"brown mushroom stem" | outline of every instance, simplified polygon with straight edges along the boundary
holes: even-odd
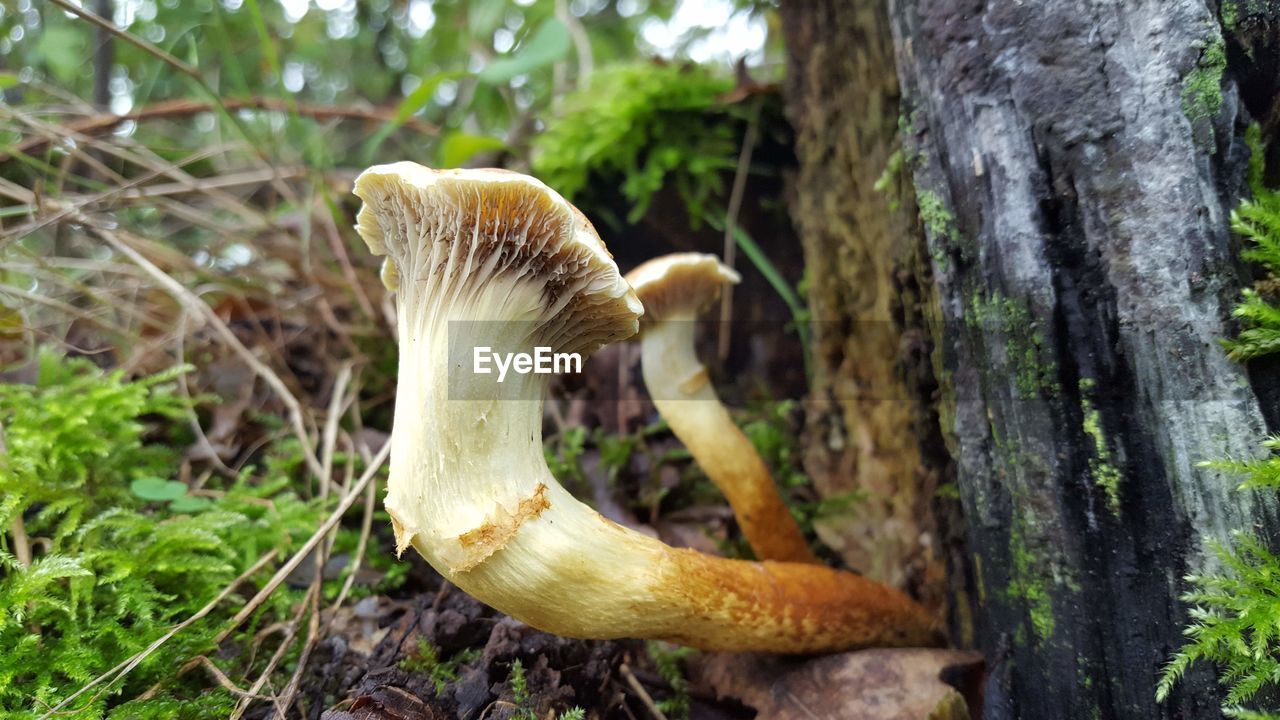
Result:
[[[434,171],[408,162],[370,168],[357,179],[355,192],[364,202],[357,229],[375,254],[387,255],[393,266],[383,276],[397,292],[399,372],[386,503],[400,552],[411,545],[450,582],[495,608],[544,631],[580,638],[651,637],[708,649],[799,653],[841,650],[868,645],[920,645],[935,639],[929,613],[897,590],[851,574],[809,565],[728,560],[677,549],[608,521],[564,490],[550,474],[542,450],[542,406],[548,375],[522,374],[497,384],[492,376],[464,372],[468,348],[481,344],[508,352],[541,346],[585,355],[636,332],[640,305],[585,218],[557,194],[532,178],[494,170]]]
[[[696,462],[725,496],[734,512],[740,528],[759,559],[809,563],[818,562],[777,489],[770,473],[751,442],[737,426],[720,400],[695,350],[696,312],[675,314],[645,325],[642,341],[642,372],[653,402],[676,436],[689,450]]]

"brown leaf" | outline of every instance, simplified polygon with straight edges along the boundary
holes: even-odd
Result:
[[[440,716],[420,699],[405,690],[392,686],[381,686],[371,694],[358,697],[349,709],[356,720],[435,720]]]
[[[973,689],[979,684],[984,662],[979,654],[962,651],[922,649],[872,649],[806,659],[744,654],[706,654],[690,660],[691,677],[695,685],[707,687],[721,698],[733,698],[757,710],[759,717],[786,720],[969,720],[973,716],[964,696],[941,678]]]

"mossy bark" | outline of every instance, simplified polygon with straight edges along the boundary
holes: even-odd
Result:
[[[1234,528],[1274,535],[1278,525],[1269,499],[1234,490],[1238,481],[1197,465],[1205,459],[1253,455],[1267,429],[1259,396],[1275,390],[1227,360],[1217,341],[1232,332],[1228,316],[1242,282],[1237,248],[1226,226],[1248,158],[1241,139],[1244,115],[1214,6],[1200,0],[1141,3],[1056,3],[1049,0],[889,0],[902,91],[905,152],[920,202],[943,323],[941,367],[950,399],[943,430],[951,436],[979,595],[978,634],[991,667],[985,714],[989,718],[1218,718],[1221,697],[1210,668],[1198,667],[1164,705],[1153,699],[1158,672],[1182,641],[1184,576],[1209,567],[1204,538],[1226,539]]]
[[[852,566],[872,577],[910,590],[941,615],[946,610],[947,555],[963,558],[957,534],[938,522],[938,488],[951,480],[952,467],[938,431],[927,315],[937,301],[931,294],[923,240],[915,219],[911,189],[897,161],[898,89],[886,8],[880,3],[816,0],[783,4],[782,17],[789,53],[786,94],[788,116],[795,129],[799,170],[792,187],[791,213],[803,245],[807,271],[807,298],[813,319],[813,377],[807,408],[806,468],[824,497],[862,496],[843,512],[818,523],[819,535]],[[960,612],[958,626],[968,628],[968,613]]]

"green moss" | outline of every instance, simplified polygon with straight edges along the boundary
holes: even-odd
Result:
[[[690,223],[696,227],[708,211],[708,202],[724,192],[723,175],[737,166],[742,108],[719,101],[733,86],[733,79],[717,75],[701,65],[639,63],[612,67],[593,74],[590,87],[565,97],[560,111],[547,121],[547,129],[534,140],[533,171],[569,199],[603,214],[609,204],[591,196],[597,187],[619,188],[632,207],[626,220],[633,223],[643,217],[654,195],[665,186],[674,187],[687,207]]]
[[[1008,592],[1011,597],[1021,601],[1025,604],[1037,642],[1042,643],[1052,636],[1056,625],[1051,595],[1044,576],[1045,568],[1043,561],[1035,557],[1027,548],[1024,536],[1025,532],[1025,525],[1021,520],[1014,524],[1010,536],[1011,577]]]
[[[399,663],[399,668],[403,671],[427,675],[433,683],[437,695],[442,694],[448,684],[458,679],[458,667],[473,662],[480,657],[480,650],[472,648],[462,651],[446,661],[440,658],[436,647],[427,638],[419,638],[415,651]]]
[[[684,672],[683,665],[685,661],[693,652],[692,648],[674,646],[659,642],[649,641],[645,644],[649,655],[654,662],[661,677],[668,683],[672,690],[672,696],[657,703],[658,709],[667,717],[677,720],[690,720],[691,700],[689,693],[689,684]]]
[[[954,224],[954,217],[941,197],[935,192],[928,190],[918,190],[917,201],[921,219],[929,233],[940,240],[949,241],[955,237],[956,231]]]
[[[1265,180],[1265,162],[1266,148],[1259,123],[1254,122],[1247,127],[1244,134],[1244,140],[1250,152],[1246,175],[1247,181],[1251,192],[1255,197],[1266,193]]]
[[[988,332],[996,332],[1006,337],[1004,349],[1007,363],[1014,371],[1015,387],[1019,398],[1029,399],[1041,396],[1055,396],[1061,391],[1057,379],[1057,366],[1046,350],[1044,339],[1033,316],[1025,303],[997,294],[985,298],[981,292],[974,292],[965,314],[965,324],[974,329],[983,328]]]
[[[962,237],[955,225],[953,215],[942,198],[936,193],[930,190],[917,188],[917,204],[921,220],[934,242],[931,254],[936,270],[946,273],[949,269],[950,251],[957,249],[963,250]]]
[[[1092,440],[1093,454],[1089,461],[1090,471],[1094,484],[1105,492],[1109,510],[1118,518],[1120,511],[1120,502],[1119,491],[1122,475],[1112,462],[1112,458],[1102,426],[1100,414],[1094,405],[1090,397],[1094,388],[1093,379],[1085,378],[1079,382],[1081,408],[1083,413],[1082,428],[1085,435]]]
[[[323,503],[302,501],[287,489],[297,481],[301,455],[293,440],[274,443],[261,472],[251,468],[233,480],[210,479],[204,489],[219,491],[214,499],[190,496],[187,485],[176,478],[189,408],[173,382],[185,367],[130,382],[120,370],[106,374],[84,360],[68,360],[44,351],[35,385],[0,384],[0,426],[4,429],[7,452],[0,453],[0,646],[0,717],[29,719],[99,674],[139,652],[200,609],[269,550],[284,555],[310,535],[329,509]],[[229,601],[164,645],[125,678],[110,681],[72,703],[64,715],[84,720],[103,718],[227,717],[235,700],[224,690],[209,691],[200,672],[174,678],[174,669],[195,655],[206,655],[228,672],[227,661],[218,657],[218,632],[237,606]],[[253,624],[283,621],[302,599],[300,591],[285,587],[276,591],[249,624],[225,641],[246,647],[253,642]],[[265,661],[236,659],[236,667],[255,677]],[[349,552],[350,545],[340,533],[335,552]],[[154,685],[148,700],[125,700]]]
[[[873,186],[873,189],[879,192],[886,192],[896,176],[903,172],[905,164],[905,155],[903,150],[899,148],[892,153],[888,159],[884,170]]]
[[[977,589],[979,604],[983,606],[987,605],[987,597],[985,579],[983,572],[983,557],[979,554],[975,552],[973,556],[974,568],[974,573]]]
[[[1184,79],[1181,96],[1183,112],[1190,120],[1195,121],[1216,116],[1221,108],[1223,97],[1221,86],[1223,75],[1227,66],[1224,41],[1218,35],[1203,50],[1196,66]]]
[[[1219,11],[1221,24],[1224,29],[1230,31],[1235,29],[1239,21],[1239,15],[1240,9],[1235,0],[1223,0]]]

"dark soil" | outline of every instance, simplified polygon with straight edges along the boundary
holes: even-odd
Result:
[[[372,596],[354,604],[334,620],[334,629],[317,649],[297,704],[305,718],[329,720],[428,720],[455,718],[466,720],[549,719],[577,706],[585,709],[587,718],[622,718],[644,720],[654,717],[620,670],[622,663],[654,702],[673,697],[671,685],[658,674],[642,641],[578,641],[543,633],[495,611],[445,581],[418,558],[404,557],[416,567],[400,593],[405,599]],[[752,718],[755,712],[694,695],[689,717],[715,719]],[[434,647],[439,667],[450,666],[443,674],[423,667],[420,646]],[[524,671],[526,693],[519,698],[512,681],[512,667],[518,659]],[[260,712],[270,714],[271,707],[263,705]],[[458,657],[471,661],[451,664]]]

